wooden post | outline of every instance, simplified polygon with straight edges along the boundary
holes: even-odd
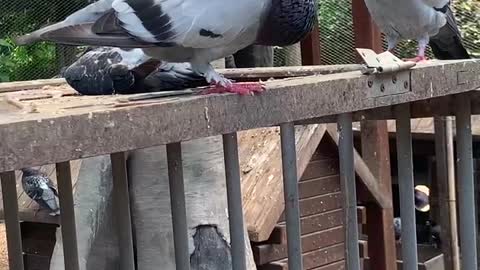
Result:
[[[302,65],[320,65],[321,63],[320,47],[319,32],[318,22],[316,21],[313,29],[301,43]]]
[[[369,243],[368,246],[368,252],[370,259],[370,265],[372,270],[396,270],[396,251],[394,234],[393,229],[393,208],[387,209],[382,209],[373,203],[369,203],[367,209],[367,231]],[[381,187],[390,199],[392,196],[390,166],[390,157],[387,125],[387,121],[362,121],[361,128],[362,156],[372,172],[378,180]],[[374,24],[365,5],[363,0],[352,0],[353,21],[355,34],[355,46],[362,48],[369,48],[378,52],[382,52],[382,45],[381,34]],[[361,60],[357,55],[357,61]]]

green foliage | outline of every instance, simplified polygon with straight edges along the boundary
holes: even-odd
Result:
[[[321,0],[319,3],[318,16],[319,14],[319,26],[322,60],[326,64],[345,64],[353,62],[355,57],[353,49],[354,44],[353,23],[352,19],[351,0]]]
[[[471,54],[475,57],[480,57],[480,1],[476,0],[457,0],[453,2],[457,21],[464,40],[465,45]]]
[[[57,67],[55,53],[55,46],[51,44],[41,43],[30,46],[15,46],[10,39],[2,39],[0,42],[0,82],[11,81],[28,80],[32,79],[52,77],[56,72]]]
[[[88,0],[0,0],[0,82],[8,81],[29,80],[44,78],[51,78],[59,71],[58,54],[61,50],[56,50],[56,46],[48,43],[40,43],[29,46],[25,46],[19,47],[14,45],[11,38],[37,29],[53,22],[60,21],[73,12],[88,4]]]

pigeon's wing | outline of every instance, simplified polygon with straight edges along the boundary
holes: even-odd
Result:
[[[174,44],[186,47],[201,48],[209,48],[232,42],[252,25],[260,25],[261,16],[267,6],[268,1],[263,0],[146,0],[115,0],[112,5],[116,15],[103,23],[105,27],[114,22],[114,18],[118,19],[122,28],[126,30],[129,34],[146,42],[164,44]]]
[[[39,186],[42,191],[41,198],[39,199],[43,202],[40,204],[45,204],[42,206],[47,206],[50,210],[54,211],[58,210],[58,206],[56,200],[57,192],[55,188],[53,188],[53,183],[49,182],[50,181],[47,177],[47,179],[42,179],[45,181],[40,181],[40,185]]]
[[[450,0],[418,0],[421,1],[427,5],[433,8],[442,8],[449,4]]]
[[[442,60],[467,59],[471,58],[463,44],[461,34],[459,30],[453,13],[449,6],[446,7],[445,13],[447,20],[447,24],[441,28],[438,34],[430,38],[430,46],[435,57]]]
[[[254,29],[260,23],[261,17],[270,0],[133,0],[113,0],[110,9],[106,10],[92,22],[80,22],[68,19],[54,27],[35,35],[43,39],[65,44],[78,45],[107,46],[130,48],[134,47],[171,46],[179,46],[197,48],[210,48],[229,43],[235,40],[246,31]],[[22,37],[16,40],[21,44],[28,40]]]

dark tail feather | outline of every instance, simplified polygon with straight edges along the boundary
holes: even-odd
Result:
[[[437,59],[446,60],[467,59],[471,58],[471,57],[465,48],[462,41],[461,35],[452,11],[448,6],[445,14],[447,17],[447,21],[446,25],[441,28],[438,34],[430,39],[430,46],[434,55]]]

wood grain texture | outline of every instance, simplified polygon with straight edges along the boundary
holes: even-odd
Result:
[[[434,61],[419,65],[411,70],[411,91],[404,94],[371,98],[367,98],[369,90],[366,86],[369,76],[362,75],[357,71],[321,76],[315,76],[277,80],[266,82],[266,92],[256,96],[222,95],[195,96],[158,100],[148,103],[130,103],[121,107],[116,107],[118,96],[82,97],[83,106],[75,107],[79,98],[66,97],[58,98],[55,104],[50,103],[43,107],[39,104],[36,113],[6,113],[0,119],[0,136],[5,147],[0,147],[0,171],[6,171],[28,166],[35,166],[75,159],[160,145],[180,140],[188,140],[236,131],[275,125],[288,121],[294,121],[374,108],[450,95],[475,90],[480,86],[478,75],[480,68],[480,60],[468,61]]]
[[[239,147],[240,167],[242,174],[242,189],[244,214],[251,241],[258,242],[264,241],[268,239],[283,211],[283,188],[281,154],[279,131],[278,128],[268,128],[245,131],[239,133]],[[325,125],[313,125],[296,127],[296,140],[298,177],[300,178],[306,169],[312,156],[324,135],[325,131]]]
[[[389,195],[384,193],[378,182],[370,170],[356,150],[354,148],[354,165],[356,173],[359,177],[357,178],[362,185],[367,188],[370,194],[374,199],[377,204],[382,208],[392,208],[392,203],[391,198],[387,196]],[[339,135],[337,131],[336,125],[328,124],[327,131],[331,138],[338,144],[339,140]]]

